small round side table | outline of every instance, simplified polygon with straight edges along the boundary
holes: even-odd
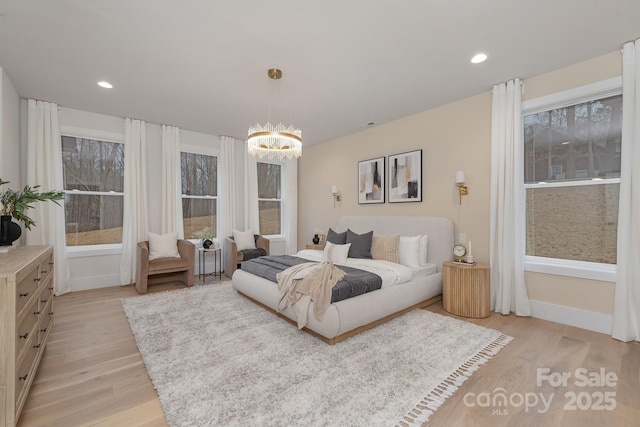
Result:
[[[220,247],[207,249],[203,248],[198,248],[199,259],[198,266],[199,279],[205,281],[207,276],[218,276],[222,279],[222,248]],[[211,273],[206,273],[206,259],[205,255],[208,253],[213,253],[214,261],[214,271]],[[220,263],[220,267],[218,267],[218,260]]]
[[[477,318],[484,318],[490,316],[490,265],[478,263],[472,264],[467,264],[448,261],[443,263],[443,307],[447,312],[464,317]]]

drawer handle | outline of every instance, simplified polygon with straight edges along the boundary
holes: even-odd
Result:
[[[39,282],[41,279],[42,278],[34,278],[34,281]]]
[[[49,312],[48,314],[52,316],[54,313],[53,311]]]
[[[42,275],[43,274],[47,274],[48,271],[46,270],[41,270]]]
[[[19,379],[21,381],[26,381],[27,377],[28,379],[28,374],[23,375],[25,376],[20,376]]]
[[[19,297],[25,297],[29,295],[29,292],[25,292],[27,293],[21,293],[20,292]]]
[[[35,310],[34,315],[38,315],[42,312],[39,311],[36,311]]]
[[[39,330],[43,333],[45,333],[46,332],[48,328],[44,327],[46,328]]]
[[[48,288],[50,289],[48,290],[53,290],[54,289],[53,286]]]
[[[29,334],[28,332],[20,335],[19,334],[19,338],[22,339],[27,339],[27,338]]]
[[[54,265],[54,262],[49,262],[48,264],[51,266],[52,265]]]
[[[41,345],[39,344],[35,345],[34,344],[33,348],[36,349],[40,348]]]
[[[41,300],[41,303],[45,303],[48,301],[46,300]]]

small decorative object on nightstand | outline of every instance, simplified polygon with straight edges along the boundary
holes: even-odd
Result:
[[[466,249],[463,245],[459,244],[458,244],[454,246],[453,250],[454,258],[456,262],[463,262],[463,258],[466,254],[467,253]]]
[[[447,312],[464,317],[481,318],[488,317],[490,313],[490,265],[478,263],[466,265],[458,262],[445,262],[443,265],[443,307]]]
[[[318,245],[320,241],[320,239],[318,235],[319,234],[315,234],[312,240],[312,241],[314,245]]]

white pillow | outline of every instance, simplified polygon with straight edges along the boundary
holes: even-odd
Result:
[[[170,258],[168,257],[180,258],[177,245],[177,233],[175,232],[161,235],[151,232],[148,233],[149,243],[149,261],[161,258]]]
[[[410,267],[420,267],[420,249],[420,236],[401,236],[399,241],[398,258],[398,263]]]
[[[428,247],[428,236],[426,235],[422,235],[420,236],[419,245],[419,263],[421,267],[423,267],[427,265],[428,252],[427,253]]]
[[[323,253],[323,262],[329,261],[329,252],[330,248],[333,248],[331,254],[331,260],[334,264],[338,264],[342,265],[346,264],[351,243],[346,244],[342,245],[334,244],[327,241]]]
[[[233,238],[236,243],[238,251],[248,249],[256,249],[254,235],[251,229],[242,232],[237,230],[233,230]]]

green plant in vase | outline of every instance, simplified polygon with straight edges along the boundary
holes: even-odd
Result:
[[[33,208],[33,203],[41,201],[52,201],[59,205],[58,200],[64,199],[65,194],[61,191],[55,191],[39,192],[40,185],[34,186],[26,186],[20,191],[9,189],[0,192],[0,211],[2,223],[0,230],[0,245],[9,245],[20,236],[21,232],[18,225],[18,230],[11,226],[11,217],[12,218],[22,223],[26,229],[30,230],[37,223],[26,214],[27,209]],[[0,186],[10,183],[0,179]],[[13,240],[8,241],[9,237]],[[17,237],[14,236],[17,232]]]

